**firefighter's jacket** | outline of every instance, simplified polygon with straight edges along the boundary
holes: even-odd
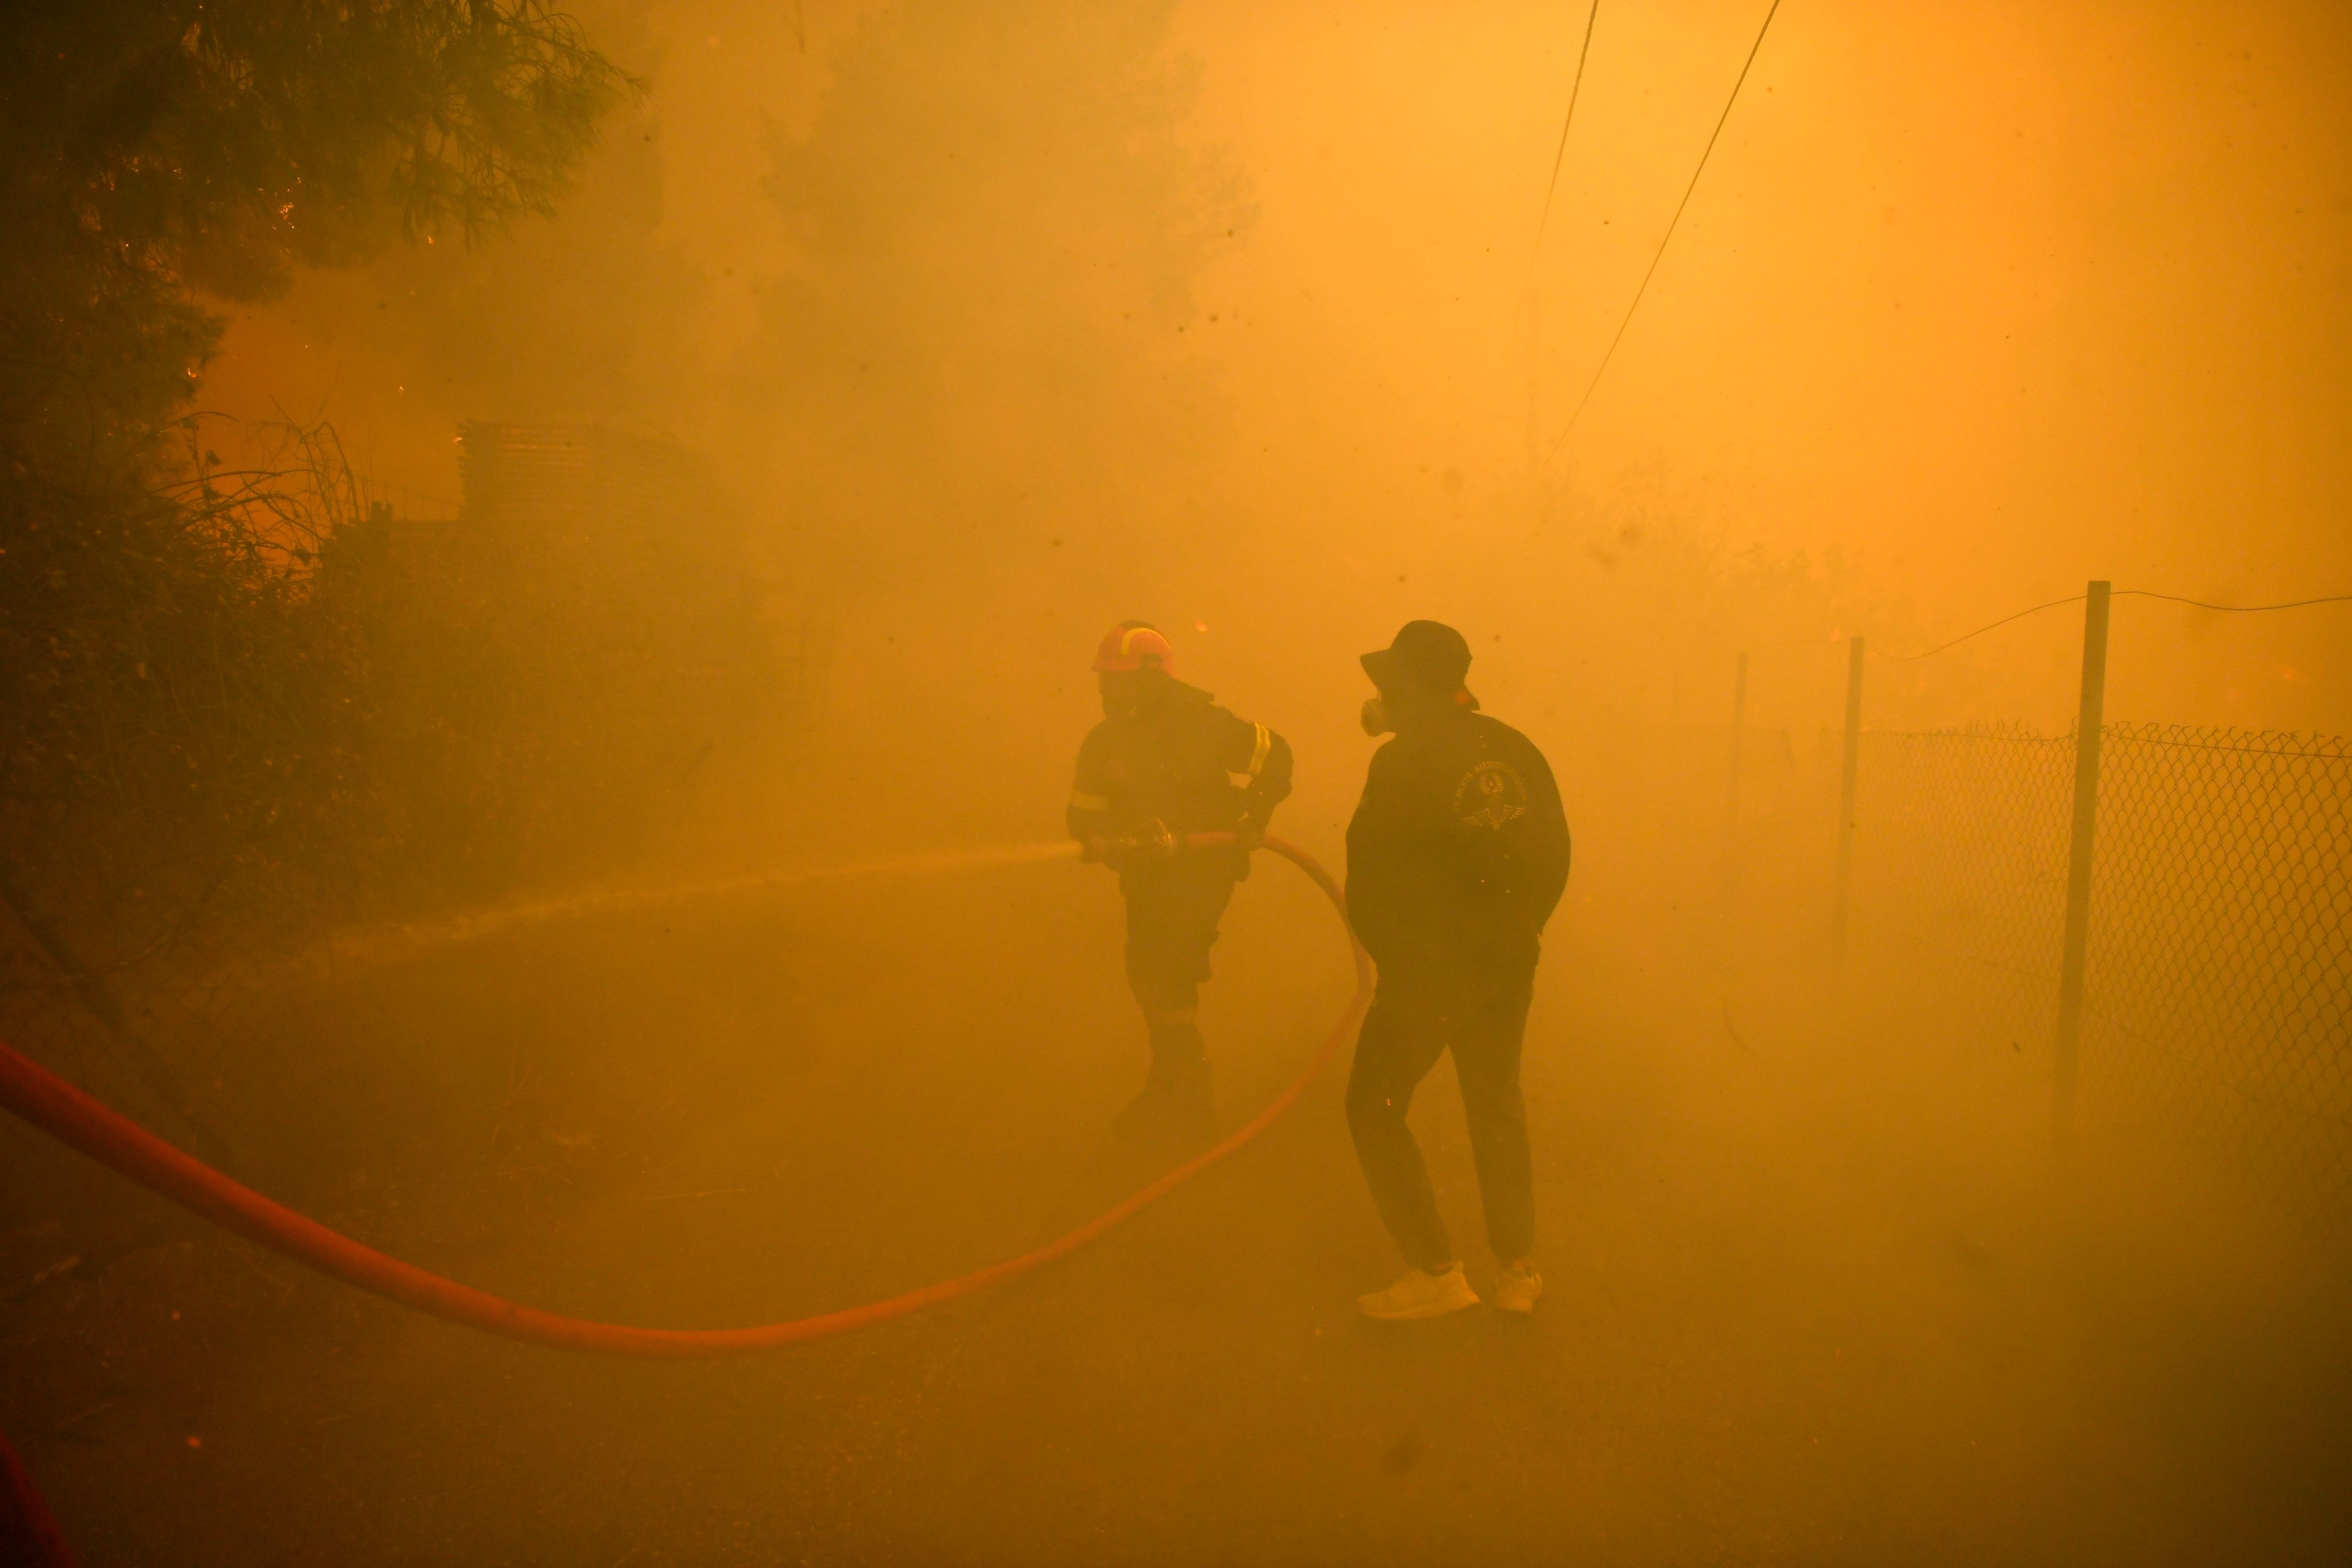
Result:
[[[1292,753],[1287,742],[1266,727],[1244,721],[1214,703],[1209,693],[1170,679],[1135,716],[1105,719],[1087,734],[1080,749],[1067,813],[1068,830],[1077,838],[1119,838],[1156,818],[1175,835],[1266,826],[1276,805],[1291,792]],[[1236,857],[1245,875],[1246,856]]]
[[[1382,989],[1453,990],[1504,978],[1537,958],[1540,933],[1564,891],[1571,857],[1570,835],[1554,778],[1541,752],[1521,733],[1484,714],[1451,707],[1384,743],[1373,755],[1364,793],[1349,829],[1346,892],[1349,919],[1379,967]]]

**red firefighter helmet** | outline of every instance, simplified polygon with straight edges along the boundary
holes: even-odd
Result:
[[[1105,634],[1092,667],[1097,673],[1133,672],[1150,665],[1172,673],[1172,650],[1166,637],[1156,628],[1143,622],[1126,622]]]

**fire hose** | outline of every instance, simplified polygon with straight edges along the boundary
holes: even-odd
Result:
[[[1024,1253],[951,1279],[856,1307],[785,1321],[721,1330],[656,1329],[577,1319],[514,1302],[444,1278],[359,1243],[245,1186],[143,1129],[4,1044],[0,1044],[0,1106],[86,1155],[225,1228],[317,1270],[407,1307],[471,1328],[549,1348],[650,1359],[698,1359],[754,1352],[845,1334],[970,1295],[1060,1260],[1089,1244],[1252,1141],[1288,1109],[1339,1049],[1370,1003],[1374,977],[1370,958],[1346,924],[1345,897],[1327,871],[1302,849],[1268,835],[1263,845],[1303,871],[1331,902],[1348,933],[1357,987],[1344,1010],[1308,1062],[1255,1117],[1213,1146],[1187,1160],[1088,1222]],[[1191,835],[1183,843],[1193,849],[1230,847],[1239,841],[1232,832]]]

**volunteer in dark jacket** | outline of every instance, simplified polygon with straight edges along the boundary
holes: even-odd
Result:
[[[1531,1312],[1542,1285],[1534,1263],[1531,1161],[1520,1083],[1521,1044],[1544,926],[1566,887],[1570,846],[1560,799],[1546,759],[1523,734],[1482,713],[1465,684],[1472,655],[1461,633],[1435,622],[1413,621],[1361,662],[1380,693],[1364,707],[1367,731],[1395,734],[1375,754],[1348,837],[1347,897],[1351,922],[1378,966],[1378,991],[1360,1034],[1347,1096],[1348,1121],[1381,1217],[1412,1267],[1397,1284],[1360,1300],[1367,1315],[1390,1321],[1435,1317],[1478,1304],[1439,1215],[1428,1171],[1405,1118],[1416,1086],[1448,1048],[1454,1053],[1491,1246],[1500,1265],[1493,1301],[1503,1310]]]
[[[1128,910],[1127,971],[1131,989],[1145,1014],[1153,1058],[1144,1089],[1118,1120],[1123,1135],[1203,1142],[1213,1130],[1209,1067],[1196,1019],[1199,986],[1209,976],[1209,952],[1235,883],[1248,873],[1249,853],[1291,786],[1292,752],[1282,737],[1215,704],[1211,695],[1174,679],[1172,649],[1162,633],[1144,623],[1128,622],[1106,634],[1095,659],[1105,716],[1081,744],[1067,815],[1069,832],[1118,871]],[[1234,831],[1239,846],[1202,850],[1183,847],[1186,834]]]

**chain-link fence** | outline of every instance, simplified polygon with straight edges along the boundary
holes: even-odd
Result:
[[[1857,779],[1854,908],[1874,934],[1952,968],[1952,993],[1973,1028],[2007,1047],[2042,1049],[2051,1037],[2063,924],[2074,748],[2070,738],[2040,736],[2018,728],[1982,728],[1938,733],[1864,732]]]
[[[2270,1212],[2333,1237],[2352,1229],[2352,753],[2341,741],[2158,725],[2110,725],[2102,733],[2076,1118],[2087,1158],[2126,1158],[2194,1182],[2246,1181],[2275,1198]],[[2075,756],[2074,737],[1991,729],[1862,737],[1853,879],[1855,913],[1917,973],[1943,977],[1918,997],[1993,1051],[2050,1052],[2063,951]]]
[[[2139,1146],[2185,1149],[2221,1169],[2241,1171],[2285,1194],[2333,1228],[2352,1218],[2352,754],[2342,741],[2145,724],[2107,728],[2104,742],[2083,1046],[2084,1112],[2147,1133]]]

